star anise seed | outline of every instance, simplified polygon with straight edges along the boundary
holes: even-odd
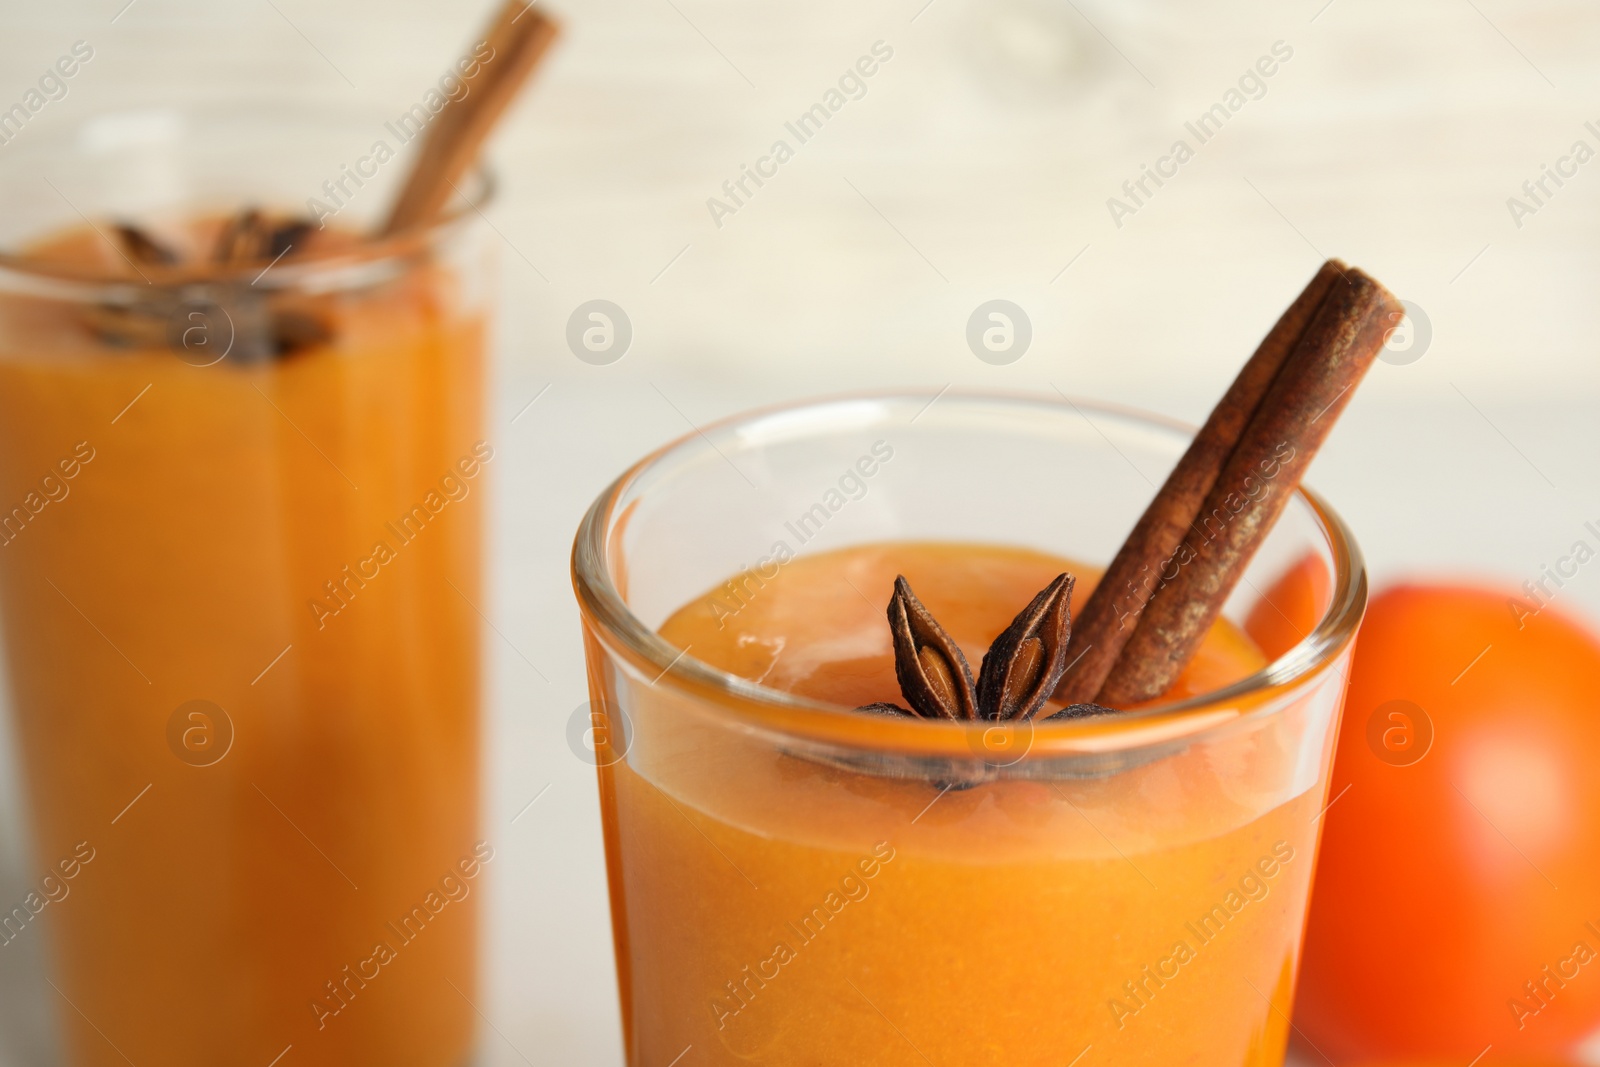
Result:
[[[1065,656],[1071,626],[1070,599],[1076,579],[1063,573],[1042,590],[995,640],[982,660],[977,688],[979,715],[986,720],[1030,719],[1043,707],[1065,671]]]
[[[915,596],[905,578],[898,575],[887,612],[895,651],[896,674],[905,698],[915,712],[926,719],[971,720],[977,717],[977,700],[971,670],[960,648]]]

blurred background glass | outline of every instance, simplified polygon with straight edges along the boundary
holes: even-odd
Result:
[[[479,902],[472,893],[494,848],[479,838],[482,492],[493,450],[483,438],[484,356],[491,274],[485,228],[466,205],[417,235],[322,258],[289,253],[338,239],[291,230],[271,235],[283,251],[176,283],[131,240],[108,248],[109,219],[139,221],[146,240],[211,252],[220,223],[248,204],[270,210],[320,180],[317,147],[367,135],[371,124],[304,109],[200,111],[149,107],[35,132],[0,158],[0,197],[25,206],[7,218],[10,241],[44,242],[50,263],[0,263],[0,608],[6,681],[0,755],[6,761],[8,876],[0,912],[0,962],[8,1033],[41,1045],[59,1033],[65,1063],[269,1061],[292,1050],[308,1062],[457,1063],[475,1047]],[[361,1010],[329,1024],[359,994]]]

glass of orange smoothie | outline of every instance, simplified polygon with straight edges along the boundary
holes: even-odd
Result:
[[[105,115],[55,136],[31,129],[0,158],[0,194],[10,206],[0,260],[0,606],[10,742],[28,840],[22,877],[0,901],[0,964],[32,955],[46,970],[13,998],[54,1019],[62,1061],[75,1065],[376,1064],[459,1067],[473,1051],[478,888],[494,850],[478,838],[480,507],[494,461],[482,414],[489,247],[468,208],[423,231],[379,243],[360,236],[388,203],[372,144],[392,137],[382,124],[274,109]],[[273,236],[300,249],[219,267],[212,256],[226,219],[248,203],[284,218],[306,215],[309,197],[331,204],[324,180],[346,190],[324,223]],[[172,267],[119,233],[126,220],[197,268]],[[343,176],[345,163],[367,175],[367,189]]]
[[[627,1058],[636,1067],[673,1064],[1252,1065],[1281,1063],[1348,655],[1367,597],[1360,556],[1340,520],[1310,492],[1295,496],[1185,674],[1161,701],[1115,714],[1028,722],[940,722],[864,714],[856,706],[900,699],[885,611],[896,575],[903,575],[973,663],[1025,603],[1063,570],[1076,575],[1078,604],[1185,445],[1183,429],[1119,410],[1070,401],[946,393],[939,396],[862,396],[765,411],[710,427],[641,460],[601,495],[579,529],[572,566],[583,617]]]

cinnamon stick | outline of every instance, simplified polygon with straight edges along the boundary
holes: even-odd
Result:
[[[484,140],[558,35],[558,25],[524,0],[505,0],[483,41],[492,50],[471,77],[463,77],[467,94],[447,105],[428,129],[417,160],[378,235],[387,236],[424,225],[438,216],[477,158]]]
[[[1351,268],[1332,283],[1241,434],[1188,531],[1096,697],[1096,703],[1119,707],[1152,699],[1164,693],[1197,650],[1245,568],[1293,494],[1306,469],[1403,312],[1399,301],[1371,277]]]
[[[1068,705],[1094,701],[1157,586],[1192,525],[1238,441],[1289,354],[1297,346],[1329,290],[1347,268],[1336,259],[1326,262],[1270,331],[1236,377],[1127,538],[1077,617],[1067,652],[1068,669],[1053,698]]]

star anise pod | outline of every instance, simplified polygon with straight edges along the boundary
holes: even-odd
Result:
[[[976,685],[963,652],[915,595],[903,575],[897,577],[888,612],[895,653],[896,675],[910,710],[891,703],[875,703],[856,709],[862,712],[933,719],[1005,721],[1032,719],[1042,710],[1064,673],[1071,626],[1070,604],[1075,578],[1062,573],[1034,598],[991,645],[983,659]],[[1076,718],[1110,711],[1097,705],[1081,704],[1061,709],[1050,717]]]
[[[1064,572],[1043,589],[995,640],[982,660],[977,691],[983,718],[1001,720],[1033,718],[1053,692],[1066,668],[1066,652],[1071,625],[1070,600],[1076,579]]]
[[[970,720],[977,717],[977,701],[971,670],[960,648],[914,594],[904,576],[898,576],[887,612],[895,651],[896,673],[904,697],[920,717],[953,720]]]

